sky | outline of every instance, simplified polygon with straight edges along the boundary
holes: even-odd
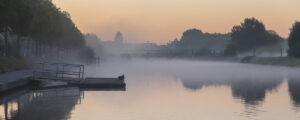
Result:
[[[204,32],[215,33],[228,33],[234,25],[239,25],[246,17],[255,17],[264,23],[267,29],[276,31],[281,36],[286,38],[289,35],[290,29],[295,21],[300,21],[300,0],[53,0],[54,4],[61,9],[70,13],[71,17],[79,29],[84,33],[93,33],[103,40],[113,40],[116,33],[119,31],[123,33],[125,41],[130,42],[154,42],[160,44],[165,44],[175,39],[176,37],[180,39],[183,32],[188,29],[195,28],[200,29]]]

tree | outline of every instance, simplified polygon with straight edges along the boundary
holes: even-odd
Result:
[[[121,43],[123,42],[123,34],[121,32],[117,32],[114,40],[116,41],[114,42]]]
[[[17,19],[16,8],[17,7],[13,7],[20,1],[16,0],[1,0],[0,3],[0,16],[1,14],[0,25],[1,30],[0,32],[3,32],[4,34],[4,56],[7,56],[9,52],[8,51],[8,39],[9,33],[11,30],[12,21],[16,19]]]
[[[190,47],[194,47],[198,45],[199,41],[200,41],[203,34],[204,33],[200,30],[196,29],[190,29],[184,32],[180,41],[181,42],[181,46],[185,46],[185,47],[189,46]]]
[[[288,41],[289,50],[288,51],[288,55],[291,57],[295,57],[299,58],[300,56],[300,22],[296,22],[294,23],[289,36]]]
[[[53,51],[59,55],[59,53],[67,54],[71,51],[74,53],[78,53],[84,51],[90,56],[92,52],[86,46],[84,37],[80,30],[76,26],[73,22],[68,12],[62,11],[53,4],[51,0],[0,0],[0,32],[3,32],[5,44],[4,50],[4,54],[12,53],[7,49],[9,48],[14,49],[10,51],[17,51],[16,57],[20,55],[19,53],[22,43],[21,38],[26,36],[27,44],[26,43],[28,53],[30,45],[31,47],[31,52],[33,52],[33,47],[35,50],[35,55],[38,56],[49,54]],[[16,46],[8,43],[9,34],[17,36],[16,42]],[[52,48],[56,48],[56,51],[52,49]],[[32,45],[29,44],[31,40]],[[29,55],[29,53],[26,54]]]
[[[29,36],[30,32],[30,26],[32,19],[32,13],[31,9],[28,4],[28,0],[24,0],[16,2],[15,2],[14,6],[16,6],[15,8],[17,17],[11,20],[12,21],[11,26],[13,29],[13,33],[17,35],[16,50],[15,49],[16,56],[20,56],[20,41],[21,37]]]
[[[234,26],[232,29],[232,31],[231,38],[232,36],[231,44],[235,45],[234,48],[235,46],[237,50],[242,52],[244,51],[253,50],[259,47],[271,45],[278,43],[280,41],[280,37],[273,31],[268,31],[265,29],[265,25],[261,22],[254,18],[246,18],[242,24],[241,22],[241,25]]]

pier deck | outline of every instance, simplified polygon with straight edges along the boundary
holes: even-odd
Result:
[[[121,76],[113,78],[98,78],[84,77],[84,65],[69,64],[57,63],[52,63],[47,62],[43,63],[37,63],[37,68],[33,70],[29,70],[19,71],[2,74],[0,76],[0,94],[8,91],[14,89],[28,85],[38,85],[45,88],[60,87],[68,86],[70,85],[74,85],[86,90],[86,89],[91,90],[114,89],[126,90],[126,85],[124,81],[124,76]]]
[[[124,80],[117,78],[86,78],[85,80],[79,83],[79,86],[82,88],[103,88],[118,87],[124,87],[126,86]]]

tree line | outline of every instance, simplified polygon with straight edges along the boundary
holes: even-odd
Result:
[[[93,58],[93,49],[86,47],[85,42],[84,36],[81,32],[73,22],[71,18],[69,13],[61,10],[54,5],[51,0],[0,0],[0,31],[2,34],[4,41],[1,47],[1,51],[3,56],[36,56],[40,57],[55,56],[73,56],[77,55],[82,57],[79,58]]]
[[[235,56],[239,53],[250,51],[256,51],[256,49],[265,48],[270,48],[270,50],[277,49],[275,50],[279,52],[284,49],[285,46],[288,42],[288,55],[291,57],[300,57],[300,22],[295,22],[291,30],[291,32],[287,40],[279,36],[275,31],[271,30],[267,30],[263,22],[260,21],[255,18],[245,18],[243,22],[239,25],[233,26],[230,33],[222,34],[214,33],[216,34],[206,33],[204,34],[201,30],[197,29],[191,29],[184,31],[180,40],[176,39],[166,45],[167,50],[176,51],[177,53],[181,52],[182,54],[186,54],[189,52],[183,52],[183,50],[195,53],[202,53],[198,55],[209,55],[216,54],[215,50],[219,50],[218,55],[221,56]]]

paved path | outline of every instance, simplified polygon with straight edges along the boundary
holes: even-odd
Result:
[[[22,71],[9,72],[2,74],[0,74],[0,92],[3,92],[7,90],[22,86],[28,84],[29,79],[28,78],[32,76],[32,72],[34,71],[30,70],[20,70]]]

